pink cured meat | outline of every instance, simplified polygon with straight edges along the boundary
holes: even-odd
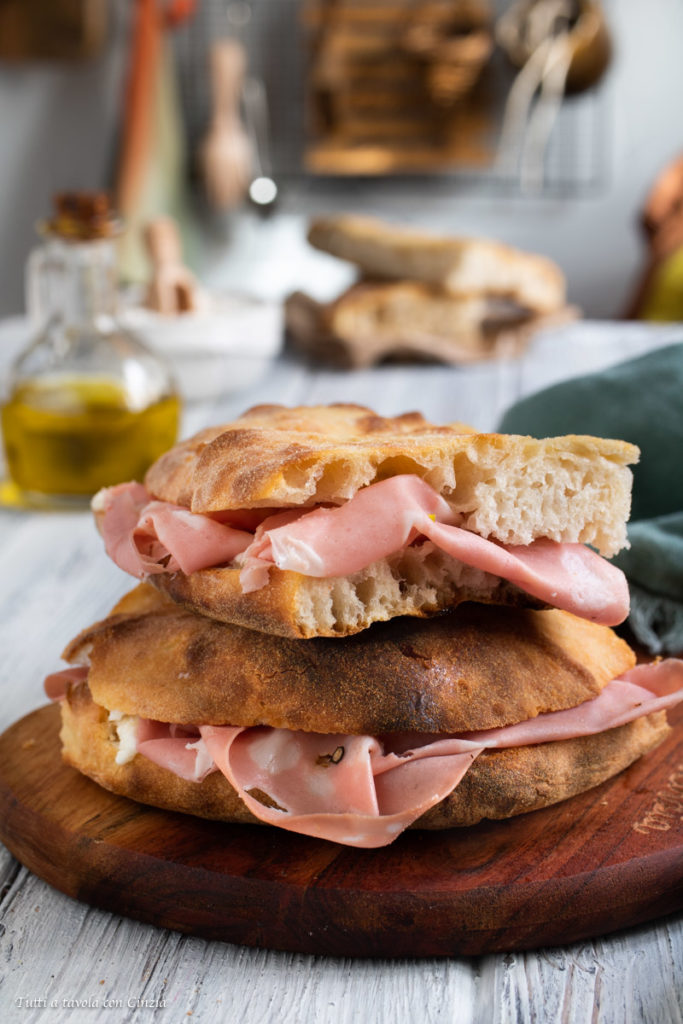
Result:
[[[420,532],[417,524],[425,520],[433,525],[432,517],[439,516],[445,520],[453,518],[449,506],[431,486],[415,475],[399,475],[361,489],[346,503],[337,507],[321,507],[301,512],[292,519],[283,522],[275,516],[265,520],[256,532],[253,544],[244,553],[244,566],[240,576],[243,592],[259,589],[267,583],[267,571],[273,565],[314,577],[347,576],[401,549],[416,539]]]
[[[419,476],[395,476],[359,491],[348,503],[337,508],[318,508],[285,525],[262,523],[262,533],[244,553],[245,565],[241,577],[244,592],[260,588],[266,581],[263,572],[269,563],[310,576],[319,577],[346,576],[397,551],[422,535],[456,560],[514,583],[522,590],[555,607],[605,625],[616,625],[625,619],[630,605],[627,581],[622,572],[583,544],[561,544],[542,538],[526,546],[503,546],[445,521],[453,516],[446,502]]]
[[[248,808],[258,819],[287,830],[352,846],[371,848],[389,844],[426,809],[447,796],[462,779],[479,750],[412,760],[398,759],[392,754],[385,755],[378,740],[369,736],[334,736],[260,728],[256,730],[224,731],[222,727],[205,726],[201,728],[202,737],[219,770],[226,776]],[[277,806],[266,806],[252,795],[254,790],[264,791]],[[344,751],[337,765],[332,761],[337,751]],[[387,757],[393,762],[389,772],[385,766]]]
[[[230,562],[253,541],[253,534],[233,527],[167,502],[153,501],[142,484],[126,483],[102,491],[104,510],[101,527],[107,553],[120,568],[139,579],[157,573],[181,571],[188,574],[205,568]]]
[[[86,681],[88,674],[88,666],[74,666],[69,668],[52,673],[45,677],[43,686],[46,695],[51,701],[62,700],[66,696],[69,685],[77,685]]]
[[[457,561],[509,581],[541,601],[604,625],[616,625],[628,615],[629,599],[627,582],[622,572],[582,544],[561,544],[542,538],[526,546],[505,546],[453,525],[450,507],[430,485],[415,475],[399,475],[361,489],[350,501],[336,508],[290,509],[271,515],[259,524],[254,534],[165,502],[151,501],[142,484],[123,484],[104,492],[102,529],[108,554],[122,569],[140,578],[152,573],[181,571],[188,573],[231,562],[239,553],[243,566],[239,575],[243,592],[248,593],[266,586],[271,566],[315,577],[347,576],[425,536]]]
[[[156,571],[153,562],[148,563],[141,556],[134,543],[133,534],[143,509],[149,502],[149,496],[144,485],[134,482],[120,484],[99,492],[98,496],[102,512],[99,523],[108,556],[124,571],[136,577]]]
[[[178,726],[144,719],[139,719],[137,729],[136,742],[137,752],[160,766],[189,781],[200,782],[209,774],[217,769],[208,752],[198,729],[191,727]]]
[[[173,553],[167,567],[160,571],[175,571],[179,569],[188,575],[205,567],[229,563],[252,542],[252,534],[164,502],[151,502],[145,507],[134,533],[134,543],[143,556],[147,553],[156,563],[156,572],[160,568],[158,561],[169,552]]]
[[[285,829],[354,846],[370,848],[388,844],[413,821],[453,791],[481,750],[529,745],[599,733],[651,713],[669,708],[683,699],[683,661],[672,659],[648,665],[641,665],[608,684],[599,696],[572,709],[539,715],[535,719],[498,729],[448,736],[416,734],[385,737],[326,735],[265,727],[199,726],[203,748],[195,735],[173,735],[174,727],[159,723],[141,723],[137,750],[185,778],[198,780],[216,768],[223,773],[251,812],[260,820]],[[255,789],[265,793],[276,806],[267,806],[254,796]]]

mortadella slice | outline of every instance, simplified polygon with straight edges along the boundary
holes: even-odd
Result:
[[[506,546],[456,526],[449,505],[430,485],[417,476],[403,474],[369,485],[340,507],[284,510],[268,516],[251,532],[165,502],[152,501],[142,484],[123,484],[99,493],[95,505],[108,554],[122,569],[139,578],[155,573],[183,571],[186,575],[208,567],[241,563],[240,580],[244,594],[266,586],[271,566],[313,577],[346,577],[424,537],[455,560],[511,582],[525,592],[550,605],[605,625],[615,625],[624,620],[629,610],[628,584],[623,573],[589,548],[577,543],[562,544],[541,538],[526,546]]]
[[[152,500],[142,484],[126,483],[98,492],[92,505],[100,516],[100,525],[107,553],[120,568],[139,579],[152,574],[181,571],[189,574],[200,569],[230,562],[253,541],[253,534],[169,503]]]
[[[626,618],[629,608],[628,584],[622,571],[582,544],[562,544],[541,538],[526,546],[503,546],[446,521],[454,517],[445,501],[420,477],[405,475],[390,478],[359,491],[348,503],[337,508],[318,508],[285,525],[263,523],[252,546],[245,551],[241,579],[243,592],[259,589],[266,581],[262,570],[268,563],[313,577],[347,576],[399,550],[422,535],[454,559],[508,581],[550,605],[605,625],[616,625]]]
[[[220,771],[226,776],[248,808],[259,820],[294,832],[358,847],[371,848],[387,845],[426,810],[447,796],[461,780],[479,751],[470,750],[460,754],[392,764],[392,772],[382,775],[381,768],[386,757],[378,740],[368,736],[330,736],[271,729],[245,730],[237,735],[220,727],[203,726],[201,734]],[[381,780],[377,786],[375,779],[376,770]]]
[[[45,677],[43,685],[46,696],[51,700],[55,701],[65,699],[69,685],[77,685],[86,681],[89,671],[87,666],[74,666],[69,668],[52,673]]]
[[[136,740],[137,752],[158,765],[189,781],[200,782],[209,774],[216,770],[215,762],[209,753],[198,729],[168,724],[140,718],[137,725]]]
[[[383,737],[318,734],[265,727],[200,726],[198,730],[142,721],[138,730],[138,751],[185,778],[197,781],[215,768],[223,773],[253,815],[260,820],[285,829],[354,846],[370,848],[386,845],[431,807],[446,797],[458,784],[482,750],[532,745],[599,733],[672,706],[683,699],[683,660],[670,659],[634,668],[608,684],[598,697],[570,709],[542,714],[531,720],[498,729],[452,735],[399,734]]]

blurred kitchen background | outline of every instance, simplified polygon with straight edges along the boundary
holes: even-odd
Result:
[[[382,108],[380,90],[366,82],[365,103],[372,113],[335,109],[334,86],[347,62],[370,44],[376,27],[353,27],[361,42],[336,45],[330,25],[336,8],[412,7],[410,3],[369,0],[367,4],[300,0],[170,0],[161,3],[165,25],[156,64],[143,56],[143,72],[157,77],[153,118],[166,125],[155,155],[159,203],[180,222],[186,258],[200,278],[214,288],[242,288],[271,299],[302,287],[327,299],[352,277],[346,265],[306,245],[306,226],[314,214],[351,210],[452,234],[491,237],[553,258],[566,274],[569,300],[589,318],[619,318],[628,309],[648,259],[640,213],[659,173],[683,150],[680,98],[683,93],[683,4],[678,0],[607,0],[602,6],[611,42],[610,63],[594,84],[563,101],[555,120],[551,112],[547,150],[521,177],[514,151],[504,167],[496,158],[506,99],[516,74],[495,31],[509,4],[495,3],[479,60],[479,76],[474,86],[462,77],[441,82],[441,89],[468,92],[456,116],[455,147],[411,160],[391,152],[397,136],[409,132],[410,85],[400,104]],[[16,314],[24,309],[24,264],[35,241],[35,221],[47,214],[56,191],[115,189],[134,112],[126,95],[136,58],[144,0],[5,0],[0,8],[0,315]],[[221,196],[201,160],[213,114],[211,42],[235,38],[247,54],[239,113],[261,165],[248,168],[249,181],[261,171],[277,185],[277,203],[270,209],[270,185],[264,187],[265,211],[237,186],[237,198]],[[360,154],[352,132],[368,135],[370,123],[350,124],[369,115],[379,134]],[[425,59],[418,32],[413,57]],[[407,119],[394,130],[388,121]]]

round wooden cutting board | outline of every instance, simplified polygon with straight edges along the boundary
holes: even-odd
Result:
[[[675,729],[665,744],[608,783],[556,806],[504,822],[442,832],[407,831],[389,848],[357,850],[263,826],[231,826],[149,808],[111,794],[60,762],[58,706],[46,706],[22,719],[0,737],[0,838],[22,863],[59,890],[100,908],[206,938],[307,953],[353,956],[420,956],[487,953],[566,943],[639,923],[683,908],[683,704],[668,715]]]

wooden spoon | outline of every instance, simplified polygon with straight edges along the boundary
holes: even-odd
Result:
[[[152,265],[152,275],[147,294],[147,306],[163,315],[174,315],[196,310],[198,306],[198,285],[193,273],[183,264],[180,238],[176,222],[171,217],[162,217],[148,223],[145,229],[145,240]]]
[[[252,176],[253,156],[252,144],[242,122],[240,106],[247,60],[243,46],[235,40],[226,38],[213,44],[211,51],[211,83],[213,102],[212,118],[208,133],[200,149],[200,163],[209,200],[220,209],[229,209],[239,204],[245,196]]]

